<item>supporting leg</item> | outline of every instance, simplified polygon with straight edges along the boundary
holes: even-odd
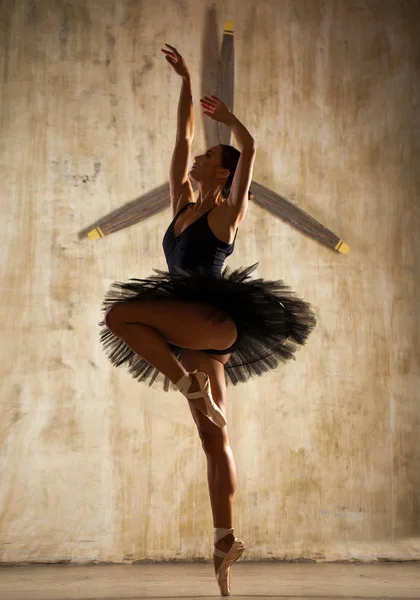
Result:
[[[222,442],[215,436],[202,436],[203,448],[206,454],[207,462],[207,471],[209,491],[212,510],[214,527],[228,529],[232,528],[233,508],[233,499],[237,484],[237,472],[232,450],[230,443]],[[216,548],[224,552],[228,551],[232,545],[235,539],[234,535],[231,533],[216,543]],[[214,555],[213,558],[216,574],[223,559]]]
[[[209,490],[213,516],[214,528],[232,528],[233,508],[233,499],[237,484],[237,474],[236,467],[231,446],[228,444],[223,447],[215,450],[206,451],[207,465],[207,474]]]

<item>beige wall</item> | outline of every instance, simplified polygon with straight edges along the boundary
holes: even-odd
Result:
[[[396,559],[420,558],[419,331],[419,160],[420,44],[415,32],[420,14],[417,2],[296,0],[216,3],[212,14],[207,3],[164,1],[12,1],[2,3],[1,112],[0,156],[2,233],[1,274],[0,558],[1,562],[175,559],[211,556],[213,525],[207,487],[205,455],[183,396],[135,382],[124,368],[113,369],[98,341],[102,299],[111,281],[152,275],[152,268],[167,268],[160,242],[171,217],[170,208],[144,222],[95,242],[78,239],[77,232],[112,210],[167,181],[175,134],[180,81],[159,51],[167,41],[184,54],[193,76],[196,123],[195,153],[204,151],[204,123],[198,101],[202,93],[202,61],[217,60],[225,20],[235,21],[235,113],[248,127],[258,144],[254,179],[298,204],[352,246],[349,256],[339,255],[304,236],[252,203],[238,237],[235,254],[226,262],[233,268],[260,262],[256,277],[283,279],[315,307],[319,325],[296,361],[247,384],[228,389],[229,434],[239,473],[233,526],[249,548],[245,558]],[[214,22],[216,45],[202,47],[207,22]]]

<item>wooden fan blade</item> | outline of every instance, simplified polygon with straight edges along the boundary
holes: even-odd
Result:
[[[293,226],[297,229],[328,247],[333,249],[343,254],[347,254],[351,248],[340,238],[308,214],[302,209],[298,207],[284,197],[256,182],[252,181],[250,189],[254,196],[255,202]]]
[[[96,240],[126,228],[159,213],[170,205],[170,192],[169,181],[165,184],[113,211],[95,223],[79,232],[78,237],[81,239],[87,237],[92,240]]]
[[[233,21],[227,21],[225,24],[222,43],[221,58],[219,77],[218,91],[217,95],[228,107],[234,113],[234,32]],[[217,122],[218,136],[219,144],[231,145],[231,129],[222,123]]]

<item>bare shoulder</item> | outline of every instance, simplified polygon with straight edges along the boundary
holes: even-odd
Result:
[[[179,192],[175,198],[171,198],[173,217],[174,218],[176,214],[188,204],[195,201],[194,192],[189,178],[182,186]]]

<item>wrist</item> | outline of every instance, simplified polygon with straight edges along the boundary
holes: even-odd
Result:
[[[225,125],[230,126],[237,121],[236,116],[232,113],[230,113],[224,122]]]

